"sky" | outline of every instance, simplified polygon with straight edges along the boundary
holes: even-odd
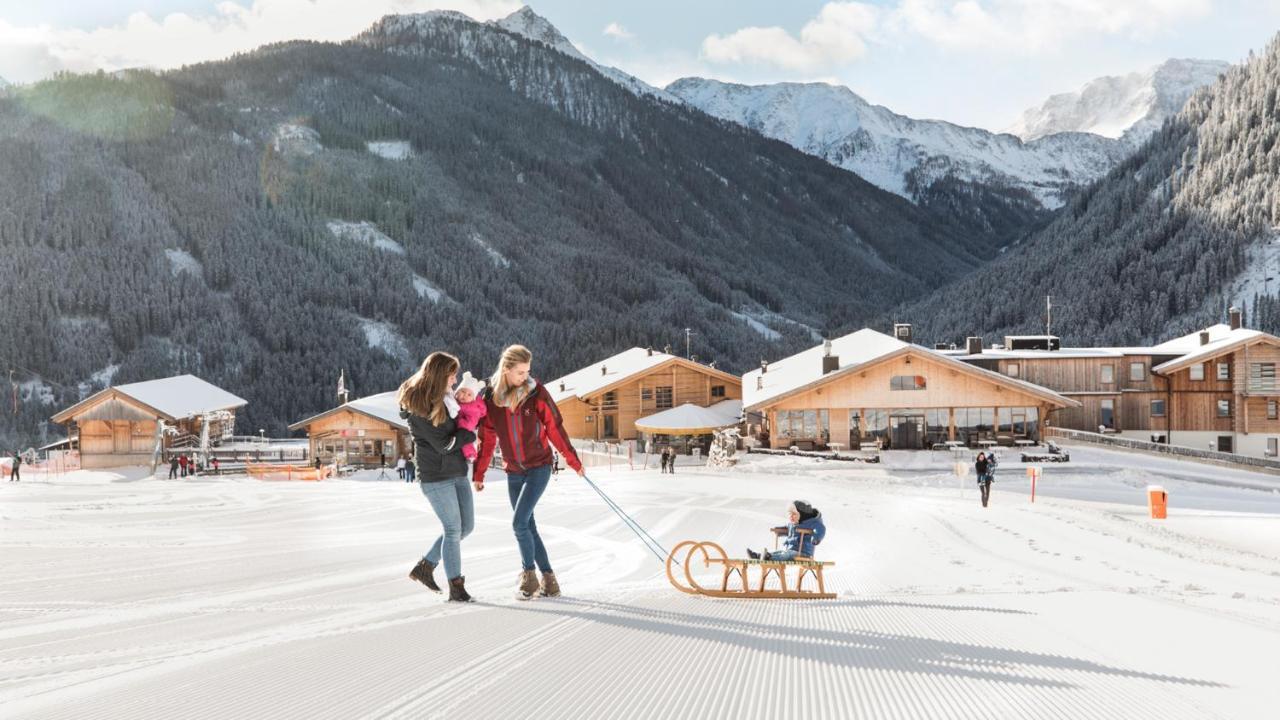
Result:
[[[940,119],[995,130],[1005,129],[1026,109],[1040,104],[1051,94],[1075,90],[1096,77],[1142,71],[1172,57],[1240,61],[1264,47],[1280,29],[1280,0],[644,0],[537,0],[531,5],[588,55],[659,86],[689,75],[735,82],[826,82],[846,85],[865,98],[912,117]],[[525,4],[517,0],[0,0],[0,77],[12,82],[33,82],[60,70],[83,71],[139,66],[165,68],[224,57],[271,42],[300,38],[337,41],[356,35],[384,14],[455,8],[481,21],[501,17]]]

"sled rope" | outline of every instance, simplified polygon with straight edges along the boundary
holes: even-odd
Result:
[[[597,492],[604,501],[637,536],[651,553],[662,563],[666,563],[669,552],[659,543],[641,526],[623,510],[598,486],[583,473],[582,478]]]

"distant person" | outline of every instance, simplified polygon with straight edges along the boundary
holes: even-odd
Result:
[[[405,471],[405,479],[406,483],[411,483],[416,481],[415,453],[411,449],[410,454],[406,460]]]
[[[669,472],[673,472],[673,452],[671,446],[663,446],[660,456],[661,468],[661,473],[665,474]]]
[[[402,480],[406,480],[406,461],[403,455],[402,455],[397,458],[396,465],[397,477]]]
[[[746,552],[749,558],[777,561],[790,561],[800,558],[813,559],[816,546],[821,543],[825,536],[826,528],[820,512],[806,501],[796,500],[788,508],[788,524],[770,529],[778,537],[785,537],[782,549],[756,552],[748,548]]]
[[[169,472],[168,479],[175,479],[178,477],[179,465],[179,459],[177,455],[173,455],[170,460],[169,467]]]
[[[189,461],[186,455],[180,455],[179,458],[180,471],[181,477],[185,478],[188,473],[188,467]]]
[[[220,463],[219,458],[215,457],[210,460],[211,469],[214,474],[220,474]]]
[[[12,454],[12,462],[10,480],[12,482],[20,481],[20,466],[22,462],[22,458],[16,449]]]
[[[993,481],[993,477],[996,461],[994,453],[989,457],[983,452],[979,452],[975,464],[975,470],[980,491],[982,506],[987,508],[990,494],[990,486]]]

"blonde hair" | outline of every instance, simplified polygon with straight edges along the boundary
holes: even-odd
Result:
[[[448,353],[436,351],[427,356],[418,370],[400,386],[397,397],[399,404],[413,414],[430,419],[433,424],[438,426],[444,423],[448,416],[443,400],[445,394],[448,389],[448,377],[459,369],[460,363],[456,357]]]
[[[490,385],[493,389],[492,396],[494,403],[500,406],[514,407],[524,400],[527,390],[525,385],[513,388],[507,385],[505,377],[506,371],[518,364],[532,362],[532,352],[523,345],[515,344],[504,349],[496,369],[490,381]]]

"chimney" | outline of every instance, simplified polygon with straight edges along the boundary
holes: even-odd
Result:
[[[1242,328],[1243,315],[1242,310],[1237,307],[1233,306],[1228,310],[1229,320],[1231,330],[1237,330]]]
[[[768,367],[768,362],[762,359],[761,364],[761,375],[767,373]]]
[[[839,368],[839,358],[832,353],[832,343],[830,339],[824,340],[824,355],[822,359],[822,374],[825,375],[830,373]]]
[[[1199,334],[1200,345],[1205,345],[1209,344],[1210,340],[1210,332],[1207,330],[1202,330]]]
[[[938,342],[934,344],[934,349],[939,351],[951,349],[955,348],[944,342]]]
[[[894,337],[899,340],[908,344],[912,344],[913,340],[912,333],[912,325],[907,323],[895,323],[894,328]]]
[[[562,380],[559,384],[559,388],[560,392],[564,392],[566,388],[565,384]]]
[[[983,340],[981,336],[971,336],[966,338],[966,353],[970,355],[975,355],[983,353]]]
[[[607,374],[607,366],[603,365],[602,366],[601,370],[602,372],[602,376]]]
[[[647,352],[647,356],[652,357],[653,355],[653,351],[652,347],[648,347],[646,348]]]
[[[714,369],[716,368],[716,361],[711,361],[708,365],[709,368]]]
[[[672,351],[671,345],[667,344],[664,347],[663,353],[670,355]]]
[[[695,355],[691,355],[690,357],[690,361],[696,363],[697,361],[697,356]]]

